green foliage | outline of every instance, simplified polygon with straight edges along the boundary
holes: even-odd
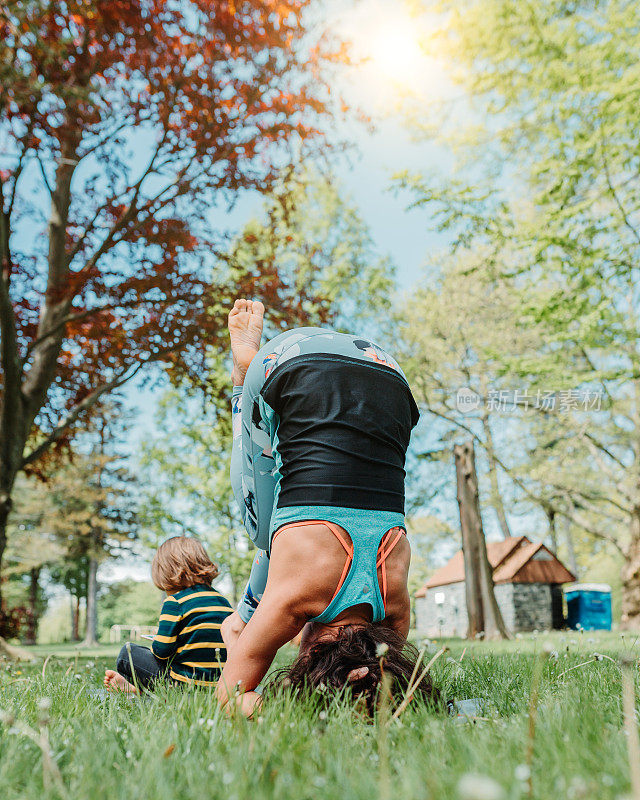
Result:
[[[100,594],[98,602],[99,638],[105,641],[109,641],[109,633],[111,626],[115,624],[138,625],[157,625],[162,601],[163,595],[151,582],[133,581],[123,581],[107,585]]]
[[[74,653],[58,648],[42,679],[42,661],[47,651],[38,647],[35,665],[11,667],[0,673],[1,707],[21,722],[37,727],[42,697],[51,700],[49,739],[68,797],[153,797],[159,800],[179,800],[214,794],[238,800],[250,797],[285,800],[337,797],[353,800],[400,797],[404,800],[461,800],[457,787],[462,776],[474,773],[492,777],[511,799],[528,796],[522,770],[528,746],[528,709],[534,661],[543,643],[530,636],[502,644],[449,642],[453,651],[433,665],[435,681],[450,698],[481,697],[485,719],[472,724],[412,706],[384,732],[380,721],[372,724],[358,717],[348,701],[338,701],[324,714],[311,701],[301,705],[284,698],[266,705],[259,723],[226,718],[216,707],[212,692],[161,688],[157,694],[141,701],[117,697],[97,698],[92,694],[101,682],[103,667],[113,665],[113,657],[74,660]],[[627,739],[622,723],[619,659],[623,652],[637,658],[639,646],[613,635],[561,633],[544,637],[559,654],[544,664],[532,766],[533,800],[546,800],[553,797],[614,800],[629,793]],[[2,722],[0,726],[0,771],[7,796],[58,798],[57,788],[44,789],[39,747]],[[594,649],[615,659],[591,660]]]
[[[262,215],[250,221],[234,241],[224,259],[237,281],[246,283],[247,277],[255,278],[257,295],[263,296],[264,288],[257,283],[259,276],[273,271],[298,296],[300,307],[308,316],[310,326],[328,318],[340,328],[353,332],[365,321],[369,321],[390,308],[395,269],[389,260],[376,254],[369,230],[354,204],[345,196],[339,181],[334,175],[321,173],[314,168],[304,165],[286,172],[265,199]]]
[[[172,535],[196,535],[204,542],[210,557],[219,567],[222,576],[226,576],[231,580],[233,598],[237,600],[247,578],[252,556],[249,550],[229,481],[231,446],[230,412],[224,406],[218,411],[215,406],[205,404],[202,397],[183,391],[174,390],[165,394],[157,411],[157,436],[143,445],[141,463],[146,479],[140,510],[146,543],[155,547]]]
[[[495,465],[502,493],[512,513],[528,513],[536,507],[618,548],[629,559],[625,587],[631,590],[637,577],[639,487],[640,359],[637,344],[640,334],[640,184],[637,149],[640,120],[637,83],[640,29],[634,4],[621,0],[606,3],[478,0],[463,5],[447,0],[416,4],[441,14],[442,27],[430,43],[462,90],[466,103],[417,108],[411,119],[415,134],[445,142],[455,155],[453,175],[405,174],[397,178],[435,227],[451,235],[454,253],[445,265],[437,289],[421,292],[424,304],[419,313],[422,332],[408,332],[423,348],[417,359],[427,407],[448,417],[444,432],[470,430]],[[456,388],[469,384],[484,397],[479,378],[494,390],[589,391],[602,397],[600,408],[573,408],[564,413],[519,412],[488,421],[497,432],[494,450],[476,420],[449,414]],[[632,601],[625,613],[638,620],[640,607]],[[496,478],[490,490],[495,505]]]

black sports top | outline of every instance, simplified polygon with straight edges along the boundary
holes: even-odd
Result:
[[[419,419],[419,412],[409,387],[402,375],[391,367],[335,354],[308,354],[294,357],[274,369],[261,390],[262,399],[278,414],[280,420],[274,445],[279,457],[281,477],[278,508],[304,505],[333,506],[390,511],[404,513],[405,458],[412,429]]]

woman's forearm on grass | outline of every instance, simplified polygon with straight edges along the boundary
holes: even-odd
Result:
[[[296,608],[296,597],[284,600],[281,591],[277,590],[270,593],[268,589],[250,621],[245,627],[229,655],[217,687],[217,698],[224,706],[238,689],[243,692],[254,690],[267,673],[280,647],[292,639],[302,628],[306,620]]]

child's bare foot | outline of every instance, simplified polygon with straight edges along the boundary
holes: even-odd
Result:
[[[229,314],[228,323],[233,359],[233,369],[232,378],[234,385],[242,385],[248,368],[253,358],[259,349],[263,327],[264,315],[264,305],[259,301],[254,301],[243,299],[237,299]]]
[[[104,685],[108,691],[114,691],[134,694],[138,694],[137,688],[116,671],[111,669],[105,670]]]

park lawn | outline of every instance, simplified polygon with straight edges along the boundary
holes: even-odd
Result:
[[[348,701],[338,701],[325,713],[311,702],[301,705],[286,698],[266,704],[259,722],[221,717],[209,691],[164,689],[152,697],[132,700],[116,696],[96,697],[91,694],[101,684],[103,668],[114,660],[101,655],[89,657],[56,646],[42,677],[46,648],[38,648],[34,665],[1,663],[0,672],[0,796],[15,799],[56,797],[118,800],[191,798],[303,800],[309,798],[452,800],[461,797],[457,787],[461,777],[474,773],[492,778],[503,789],[505,798],[529,797],[525,769],[528,738],[530,689],[536,662],[543,668],[531,775],[534,798],[619,798],[629,792],[627,742],[622,725],[620,656],[640,657],[639,641],[632,635],[562,633],[525,637],[505,643],[449,641],[450,652],[439,658],[433,669],[435,680],[449,698],[481,697],[484,719],[470,723],[430,709],[410,707],[397,722],[370,724],[357,717]],[[51,704],[46,731],[61,784],[54,774],[45,788],[46,760],[23,726],[37,727],[43,698]],[[555,650],[550,657],[541,657],[545,641]],[[614,659],[594,660],[594,651]]]

